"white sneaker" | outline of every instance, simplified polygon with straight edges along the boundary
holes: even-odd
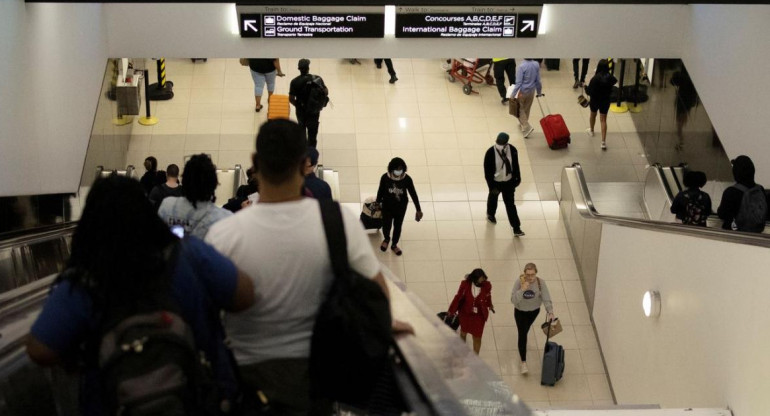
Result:
[[[526,138],[534,131],[534,127],[529,127],[524,133],[523,137]]]
[[[604,142],[602,142],[601,147],[602,150],[606,150],[607,148],[606,143]]]
[[[586,134],[591,137],[594,137],[594,131],[589,128],[588,127],[585,131]]]
[[[527,362],[522,362],[520,368],[520,373],[523,375],[528,373],[529,372],[528,367],[526,363]]]

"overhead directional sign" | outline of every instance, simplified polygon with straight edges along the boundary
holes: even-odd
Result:
[[[261,17],[259,14],[247,14],[245,13],[240,15],[240,31],[241,37],[260,37],[261,35],[260,25]]]
[[[396,6],[396,38],[501,38],[536,37],[538,28],[539,16],[542,6],[507,7],[499,7],[493,6],[451,7]]]
[[[283,38],[375,38],[384,36],[384,7],[378,7],[307,7],[285,6],[237,6],[240,24],[240,32],[242,37]]]

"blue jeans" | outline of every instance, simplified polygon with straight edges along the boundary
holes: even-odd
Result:
[[[272,94],[275,88],[276,70],[268,73],[259,73],[251,70],[251,75],[255,85],[254,90],[254,96],[262,96],[263,90],[266,83],[268,92]]]

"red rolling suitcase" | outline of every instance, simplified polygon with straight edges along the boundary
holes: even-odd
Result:
[[[538,96],[537,99],[538,103],[544,117],[539,121],[542,128],[549,147],[551,150],[566,148],[571,141],[569,130],[563,118],[560,114],[551,114],[549,105],[546,103],[549,113],[546,115],[543,111],[542,105]]]

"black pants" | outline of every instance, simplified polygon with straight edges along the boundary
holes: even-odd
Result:
[[[392,242],[392,245],[397,245],[400,239],[402,229],[402,225],[406,214],[407,204],[401,204],[403,205],[389,206],[383,206],[382,213],[384,241]],[[393,232],[392,241],[390,236],[391,226],[393,227]]]
[[[540,312],[540,308],[532,311],[522,311],[515,308],[514,316],[518,331],[518,346],[520,357],[522,362],[526,362],[527,344],[527,338],[528,332]]]
[[[391,76],[395,76],[397,74],[396,73],[393,66],[392,60],[388,58],[376,58],[378,59],[374,59],[376,65],[380,66],[384,60],[388,72]]]
[[[498,196],[501,192],[510,224],[515,230],[519,229],[521,225],[517,212],[514,200],[515,187],[513,181],[506,182],[493,182],[492,188],[489,191],[487,205],[487,214],[493,216],[495,215],[498,204]]]
[[[587,76],[589,62],[589,58],[582,58],[582,71],[579,71],[579,64],[580,58],[573,58],[573,72],[575,81],[585,82],[586,74]],[[578,73],[580,73],[580,78],[578,78]]]
[[[307,130],[307,136],[308,146],[316,148],[317,144],[317,138],[319,126],[319,121],[320,113],[312,114],[304,114],[298,111],[296,114],[299,125]]]
[[[514,59],[506,59],[494,63],[493,68],[496,85],[501,98],[506,98],[505,76],[506,74],[510,85],[514,85],[516,80],[515,77],[516,67],[516,63]]]

